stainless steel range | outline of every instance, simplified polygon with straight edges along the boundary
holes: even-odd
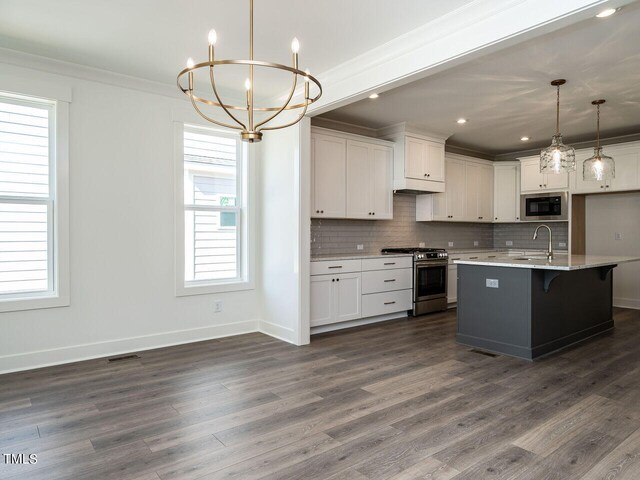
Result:
[[[444,249],[422,248],[408,248],[382,248],[382,254],[413,254],[413,316],[447,310],[447,286],[448,254]]]

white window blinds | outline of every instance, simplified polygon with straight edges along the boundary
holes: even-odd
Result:
[[[53,212],[52,163],[51,158],[54,105],[50,103],[31,101],[0,96],[0,298],[9,298],[37,292],[45,293],[53,290]]]

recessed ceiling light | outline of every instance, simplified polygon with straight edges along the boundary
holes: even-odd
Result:
[[[463,118],[459,118],[457,121],[458,124],[463,124],[467,123],[467,119]]]
[[[524,142],[529,141],[530,139],[530,137],[526,136],[522,136],[520,140]]]
[[[377,99],[379,96],[379,94],[375,93],[374,93],[369,96],[369,99]]]
[[[608,9],[606,9],[596,15],[596,17],[600,18],[604,18],[610,16],[616,12],[617,10],[618,9],[610,8]]]

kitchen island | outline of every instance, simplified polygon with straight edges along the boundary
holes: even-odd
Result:
[[[542,356],[610,330],[614,327],[612,311],[613,291],[612,285],[613,269],[620,263],[639,261],[637,257],[618,257],[583,255],[560,255],[551,260],[546,257],[504,256],[489,259],[467,260],[455,260],[458,270],[457,343],[530,360]]]

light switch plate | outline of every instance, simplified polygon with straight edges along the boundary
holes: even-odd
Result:
[[[454,242],[448,242],[448,247],[452,247],[454,246]]]
[[[499,288],[499,280],[497,279],[486,279],[486,287],[489,288]]]
[[[364,245],[363,244],[359,244],[355,247],[358,248],[356,249],[360,251],[364,249]]]
[[[559,247],[562,248],[566,248],[567,245],[566,242],[559,242]]]
[[[478,241],[474,241],[473,243],[474,247],[475,247],[479,246],[479,242]]]
[[[614,236],[615,240],[622,240],[622,233],[620,232],[615,232]]]
[[[513,241],[506,241],[506,246],[513,246]]]
[[[426,244],[425,246],[425,242],[419,242],[419,243],[418,247],[421,248],[425,248]]]

